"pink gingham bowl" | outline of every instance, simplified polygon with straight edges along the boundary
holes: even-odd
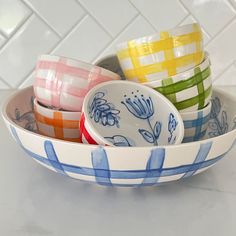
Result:
[[[96,85],[106,81],[117,80],[121,79],[119,75],[103,68],[81,61],[58,56],[52,55],[41,55],[38,60],[36,67],[36,75],[34,85],[34,93],[37,100],[44,105],[47,106],[59,109],[62,109],[70,111],[81,111],[84,98],[88,91]]]

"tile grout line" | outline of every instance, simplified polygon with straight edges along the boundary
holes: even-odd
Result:
[[[176,26],[180,26],[190,15],[191,17],[191,14],[187,14]]]
[[[131,22],[131,24],[141,15],[139,14],[138,14],[134,16],[122,29],[117,35],[117,36],[112,39],[101,51],[101,52],[98,53],[97,56],[96,55],[92,61],[91,59],[92,63],[95,63],[103,52],[119,37],[130,25]]]
[[[3,78],[0,77],[0,81],[8,87],[7,89],[12,89],[12,86],[6,82]]]
[[[108,36],[112,39],[113,37],[111,33],[98,21],[100,20],[98,20],[93,16],[91,15],[89,11],[82,3],[77,0],[78,1],[76,1],[79,6],[86,12],[86,15],[90,16],[102,29],[102,31],[103,29],[105,33],[109,35]]]
[[[220,31],[216,33],[205,45],[205,47],[207,47],[209,43],[210,43],[221,34],[223,34],[221,33],[228,29],[228,27],[230,27],[232,23],[236,20],[236,16],[235,16],[226,24],[228,25],[224,26],[221,30],[218,30]]]
[[[227,1],[231,8],[233,8],[233,9],[235,12],[234,13],[236,14],[236,5],[235,7],[231,0],[229,0]]]
[[[131,5],[138,11],[138,15],[142,16],[150,25],[155,32],[157,31],[157,30],[151,22],[146,18],[134,4],[129,0],[128,0]]]
[[[219,79],[230,67],[234,65],[236,61],[233,61],[233,62],[226,66],[222,71],[223,72],[221,72],[217,75],[216,75],[214,80],[211,80],[214,82],[218,80],[219,80]]]
[[[35,15],[45,23],[59,38],[63,38],[62,37],[56,30],[55,28],[54,30],[54,27],[50,25],[46,19],[43,18],[45,17],[43,17],[34,9],[30,6],[31,5],[27,3],[29,2],[25,2],[28,0],[21,0],[22,3],[31,10],[34,14]]]

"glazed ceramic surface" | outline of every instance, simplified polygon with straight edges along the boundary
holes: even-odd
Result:
[[[44,105],[66,110],[73,111],[81,111],[84,97],[89,90],[96,85],[100,83],[112,80],[117,80],[121,79],[119,75],[100,67],[89,64],[82,61],[51,55],[42,55],[39,59],[36,67],[34,89],[35,95],[38,101]]]
[[[117,146],[152,146],[174,144],[181,143],[184,131],[182,119],[177,110],[169,100],[159,93],[145,86],[135,83],[127,81],[114,81],[104,83],[93,88],[87,95],[84,100],[80,125],[81,134],[83,143]]]
[[[117,74],[121,77],[122,80],[126,80],[125,76],[120,66],[119,61],[116,55],[110,55],[106,56],[97,61],[95,64],[96,65],[100,67],[104,68],[113,72]]]
[[[35,97],[34,102],[34,113],[39,133],[44,135],[47,136],[56,138],[69,141],[78,142],[79,142],[80,133],[79,130],[79,123],[81,115],[81,112],[74,112],[70,111],[56,110],[49,108],[46,107],[39,103]]]
[[[122,69],[127,79],[141,83],[151,81],[167,78],[187,70],[201,63],[204,57],[201,27],[196,23],[192,24],[182,26],[169,30],[160,32],[154,35],[144,37],[132,40],[122,43],[117,46],[117,54]]]
[[[184,137],[183,142],[188,142],[197,141],[201,139],[205,136],[206,131],[208,127],[208,123],[210,119],[211,107],[211,102],[208,103],[206,107],[200,110],[189,112],[180,112],[180,114],[183,120],[184,124],[184,129],[185,129],[184,133]]]
[[[212,84],[211,73],[209,53],[205,52],[205,58],[203,62],[199,65],[182,73],[181,73],[166,79],[143,83],[145,85],[154,89],[160,92],[168,98],[176,107],[180,111],[193,111],[201,109],[206,106],[209,102],[211,98],[212,90]]]
[[[178,180],[200,173],[210,167],[223,158],[236,142],[236,109],[235,105],[236,101],[236,97],[215,89],[213,93],[212,108],[208,129],[204,140],[185,144],[153,147],[112,147],[81,144],[59,140],[41,135],[37,133],[32,107],[33,90],[32,86],[12,94],[6,101],[2,111],[4,119],[9,131],[17,142],[28,155],[44,166],[63,175],[108,186],[142,186],[157,185],[171,181]]]

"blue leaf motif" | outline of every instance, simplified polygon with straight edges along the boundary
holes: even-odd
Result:
[[[121,112],[119,110],[115,109],[113,104],[109,103],[105,98],[104,100],[105,93],[101,92],[97,92],[94,96],[90,106],[89,109],[90,118],[92,119],[93,118],[96,123],[99,123],[103,125],[104,126],[112,126],[116,125],[119,129],[119,121],[120,117],[117,115]]]
[[[157,121],[154,127],[154,134],[156,139],[158,139],[160,135],[161,131],[161,126],[162,128],[161,122]]]
[[[113,145],[122,147],[126,146],[124,147],[128,146],[132,146],[129,142],[127,138],[121,135],[115,135],[111,137],[103,137],[112,143],[113,143]]]
[[[152,143],[156,142],[155,141],[155,139],[152,133],[144,129],[140,129],[138,130],[139,132],[147,142]]]

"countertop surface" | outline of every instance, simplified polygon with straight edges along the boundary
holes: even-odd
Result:
[[[171,235],[192,236],[206,235],[223,236],[236,236],[236,146],[216,165],[203,173],[187,179],[158,187],[134,188],[108,188],[85,183],[62,176],[43,167],[27,156],[14,141],[8,132],[1,117],[0,120],[0,145],[1,149],[0,168],[0,236],[23,236],[74,235],[113,235],[144,235],[151,234],[167,236]],[[6,96],[14,91],[2,91],[0,93],[0,105]],[[221,87],[227,91],[236,94],[236,87]]]

